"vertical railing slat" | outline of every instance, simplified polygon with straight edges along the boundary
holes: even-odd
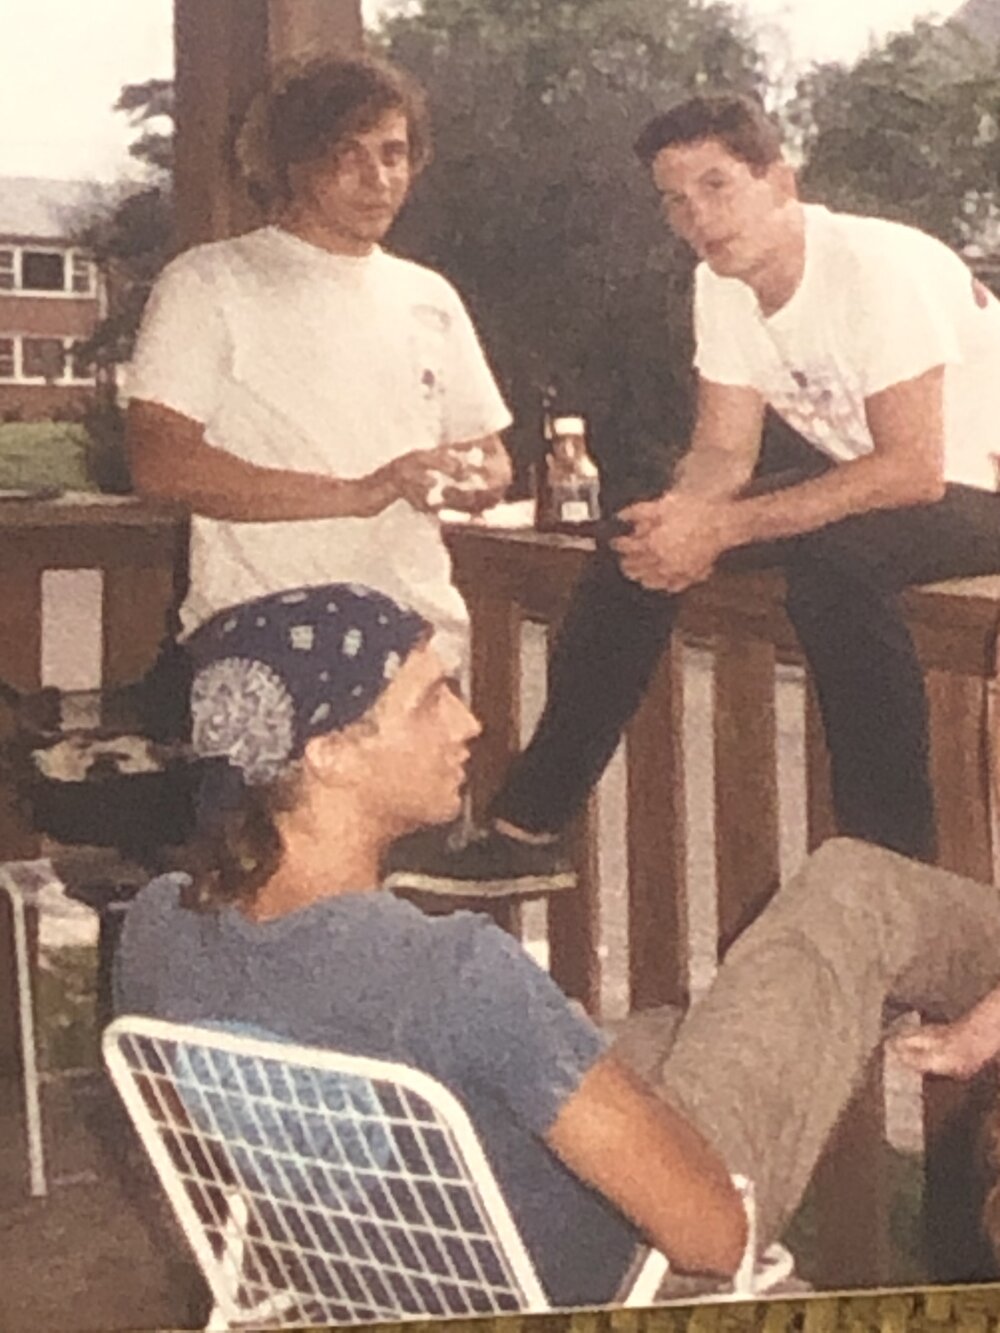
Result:
[[[502,783],[511,761],[520,749],[521,679],[522,661],[520,608],[511,598],[492,595],[489,589],[473,592],[467,589],[466,596],[471,619],[470,680],[470,703],[483,728],[482,734],[474,744],[470,772],[470,790],[473,818],[478,821],[484,817],[486,804]],[[501,926],[520,936],[520,910],[517,906],[498,903],[489,906],[489,912]]]
[[[32,691],[40,687],[41,649],[41,587],[42,569],[36,562],[26,561],[0,568],[0,680],[20,691]],[[13,923],[6,894],[0,904],[0,1075],[20,1068],[20,1048]],[[18,804],[14,789],[5,782],[0,768],[0,860],[11,860],[37,855],[38,838],[30,829]],[[6,745],[17,730],[16,715],[0,701],[0,745]],[[28,926],[34,931],[35,923],[33,914]]]
[[[819,1279],[824,1287],[872,1286],[884,1282],[888,1275],[889,1200],[886,1174],[884,1064],[880,1056],[875,1057],[858,1092],[845,1110],[818,1165],[812,1188],[817,1210],[817,1252],[822,1258]],[[806,764],[807,838],[811,850],[836,832],[831,795],[829,758],[814,682],[806,673]]]
[[[775,699],[775,649],[770,642],[725,634],[721,629],[715,643],[714,686],[715,851],[720,955],[724,953],[741,932],[760,912],[778,887],[780,873]]]
[[[930,717],[931,765],[937,820],[939,865],[987,884],[993,880],[990,753],[988,683],[982,679],[952,672],[928,671],[926,677]],[[978,1181],[973,1147],[982,1110],[983,1088],[934,1079],[925,1084],[923,1110],[925,1145],[925,1236],[934,1276],[943,1281],[959,1280],[990,1263],[976,1226]]]
[[[687,925],[687,830],[683,744],[683,670],[679,636],[675,635],[666,649],[644,699],[627,731],[628,958],[631,1010],[640,1010],[663,1004],[686,1005],[689,999],[689,947]]]

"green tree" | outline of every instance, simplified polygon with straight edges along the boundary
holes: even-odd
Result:
[[[805,163],[801,178],[804,193],[840,209],[889,217],[917,225],[960,249],[989,235],[1000,199],[1000,53],[954,24],[936,25],[920,21],[908,32],[896,35],[849,67],[837,64],[820,65],[801,81],[787,114],[801,132]]]
[[[416,75],[428,91],[434,122],[435,156],[394,234],[393,245],[449,274],[468,300],[519,421],[514,445],[523,463],[537,453],[540,394],[554,380],[563,410],[586,410],[592,417],[598,451],[609,464],[627,447],[647,456],[686,435],[685,381],[690,358],[688,298],[691,264],[658,219],[654,192],[630,145],[646,119],[687,94],[709,88],[756,90],[763,86],[764,66],[744,20],[727,5],[678,0],[427,0],[420,11],[387,19],[379,36],[385,53]]]
[[[99,389],[85,422],[93,441],[92,470],[102,490],[127,490],[130,484],[124,457],[123,422],[114,389],[115,368],[130,359],[141,316],[152,285],[169,256],[172,226],[171,182],[173,159],[173,84],[162,79],[124,86],[114,109],[127,115],[137,134],[128,151],[147,168],[144,181],[121,189],[114,202],[77,219],[74,239],[92,253],[105,282],[107,312],[90,337],[76,348],[77,359],[96,368]]]

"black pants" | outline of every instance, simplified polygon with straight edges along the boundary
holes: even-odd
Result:
[[[901,611],[900,592],[909,585],[1000,572],[1000,495],[951,484],[941,502],[851,517],[808,534],[735,552],[724,561],[729,567],[779,564],[788,582],[786,606],[815,680],[831,759],[834,809],[839,832],[925,860],[936,853],[933,796],[929,777],[927,704],[921,669]],[[644,589],[621,574],[614,553],[605,547],[596,552],[575,590],[549,666],[547,702],[534,735],[492,802],[490,814],[531,832],[559,832],[577,812],[612,757],[626,725],[640,702],[674,624],[679,597]],[[771,446],[766,437],[756,478],[762,488],[802,480],[831,466],[807,445],[783,436]]]

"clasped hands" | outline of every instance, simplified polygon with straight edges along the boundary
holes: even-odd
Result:
[[[636,503],[621,511],[619,517],[632,525],[632,532],[613,540],[611,544],[625,575],[648,589],[676,593],[707,580],[719,558],[729,547],[728,520],[733,502],[726,498],[675,490],[649,501]]]

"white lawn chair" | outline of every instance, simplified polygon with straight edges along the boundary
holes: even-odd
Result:
[[[438,1318],[548,1310],[550,1306],[471,1123],[454,1096],[437,1081],[407,1066],[217,1030],[134,1017],[117,1018],[104,1033],[104,1058],[212,1292],[215,1307],[209,1329],[365,1323],[406,1318]],[[651,1252],[622,1303],[649,1304],[668,1268],[664,1256]],[[750,1262],[734,1287],[747,1294],[755,1288]]]

